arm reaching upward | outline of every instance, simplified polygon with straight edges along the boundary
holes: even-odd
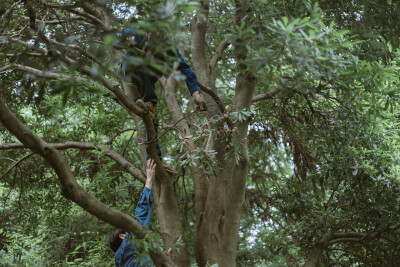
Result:
[[[156,165],[152,159],[150,159],[147,163],[147,170],[146,168],[147,177],[145,187],[138,202],[135,213],[135,219],[142,225],[148,227],[149,225],[150,220],[153,206],[152,191],[152,185],[155,174],[155,167]]]
[[[156,165],[153,159],[149,159],[147,162],[146,175],[147,177],[145,187],[149,188],[147,189],[152,189],[152,185],[155,174],[155,169]]]

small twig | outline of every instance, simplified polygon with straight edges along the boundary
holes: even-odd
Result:
[[[30,153],[26,155],[19,160],[15,162],[14,163],[6,172],[1,175],[3,176],[0,176],[0,180],[10,172],[14,167],[18,166],[21,162],[30,157],[33,155],[34,155],[34,153]]]
[[[109,141],[105,142],[105,145],[111,145],[115,140],[118,136],[125,132],[130,131],[134,131],[137,129],[135,128],[128,128],[124,129],[120,131],[111,138],[110,139]]]
[[[342,176],[339,180],[332,193],[328,201],[324,204],[324,208],[325,210],[327,209],[329,204],[333,198],[335,193],[337,190],[342,180],[343,176],[342,174]]]

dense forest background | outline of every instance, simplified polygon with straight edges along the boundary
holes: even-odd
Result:
[[[148,255],[160,266],[371,266],[400,266],[400,140],[399,133],[400,3],[393,0],[280,0],[219,0],[215,1],[113,0],[30,0],[0,2],[0,266],[113,266],[114,254],[107,246],[108,233],[115,225],[133,232],[139,250]],[[113,45],[122,29],[138,26],[153,36],[146,52],[134,50],[129,62],[135,68],[147,71],[160,70],[164,75],[157,85],[159,132],[156,137],[149,113],[135,104],[137,93],[135,86],[125,82],[117,66],[126,50],[119,50]],[[143,186],[146,152],[158,162],[154,192],[155,206],[149,232],[145,232],[131,217]],[[204,113],[197,110],[174,60],[162,56],[171,46],[175,44],[196,73],[208,108]],[[159,140],[165,162],[179,172],[177,179],[168,175],[155,155],[154,138]],[[161,250],[174,247],[174,253],[168,258]],[[143,135],[143,124],[148,130],[147,140]],[[164,32],[172,42],[162,40]]]

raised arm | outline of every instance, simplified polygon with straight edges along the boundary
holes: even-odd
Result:
[[[142,193],[136,208],[135,215],[135,219],[142,225],[148,227],[149,225],[150,220],[153,206],[152,189],[152,185],[155,174],[155,164],[154,162],[151,158],[147,163],[147,171],[146,169],[147,177],[145,187]]]

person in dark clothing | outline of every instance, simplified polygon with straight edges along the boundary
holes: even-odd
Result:
[[[131,242],[132,236],[127,232],[119,228],[114,228],[109,235],[108,245],[115,253],[115,263],[117,267],[135,267],[154,266],[153,262],[149,259],[145,257],[138,259],[138,255],[135,250],[136,248],[135,244]],[[141,195],[136,208],[134,217],[142,226],[148,227],[149,225],[153,206],[152,189],[152,185],[155,174],[155,167],[156,165],[151,158],[147,163],[147,167],[146,171],[147,177],[144,190]]]
[[[129,50],[123,57],[120,68],[124,76],[128,76],[135,85],[137,85],[141,99],[146,103],[152,103],[153,105],[157,104],[157,97],[155,91],[155,84],[162,75],[162,73],[158,71],[154,71],[154,74],[150,74],[144,70],[138,69],[131,71],[132,68],[129,67],[129,62],[128,57],[134,54]],[[191,94],[196,105],[200,110],[204,110],[206,107],[205,101],[200,94],[200,89],[197,84],[197,77],[189,65],[182,56],[177,47],[175,45],[174,50],[170,49],[166,51],[166,54],[173,57],[177,57],[179,60],[178,70],[185,76],[185,80],[190,94]],[[118,34],[120,38],[127,39],[128,46],[137,48],[143,50],[145,45],[148,40],[148,35],[140,35],[135,32],[141,28],[134,28],[125,29],[122,33]],[[120,45],[119,40],[114,44]],[[166,36],[165,41],[169,41]]]
[[[156,134],[158,133],[158,120],[155,114],[155,106],[157,103],[157,96],[155,90],[155,84],[162,75],[162,73],[158,71],[154,71],[150,72],[147,70],[140,69],[129,66],[129,57],[134,55],[130,50],[123,57],[119,69],[126,78],[127,76],[127,80],[135,84],[139,92],[140,98],[136,103],[143,108],[147,108],[152,116]],[[178,69],[185,77],[185,81],[189,90],[198,109],[205,110],[206,106],[204,99],[200,94],[200,89],[197,84],[197,78],[195,73],[191,69],[189,64],[184,59],[175,45],[174,49],[170,49],[166,51],[167,56],[176,57],[179,59]],[[140,35],[136,33],[141,28],[128,28],[118,35],[123,40],[127,40],[128,46],[137,48],[143,50],[149,38],[147,34]],[[177,172],[164,163],[163,164],[167,171],[173,174]],[[161,151],[157,140],[156,147],[158,156],[162,161]],[[120,45],[119,41],[114,44]],[[169,41],[166,36],[166,41]]]

